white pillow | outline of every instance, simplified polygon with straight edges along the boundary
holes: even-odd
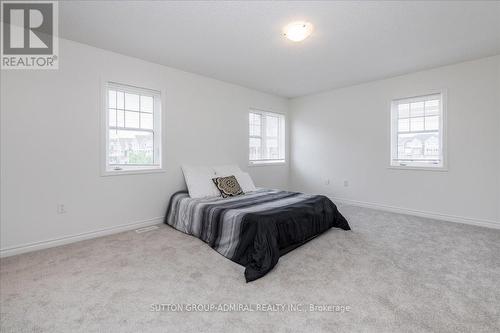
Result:
[[[243,172],[239,171],[241,172],[235,174],[235,176],[241,188],[245,193],[249,192],[257,190],[256,189],[256,188],[251,177],[248,173]]]
[[[242,171],[237,164],[231,164],[229,165],[223,165],[213,166],[213,168],[218,177],[224,177],[234,175],[237,173],[241,173]]]
[[[182,169],[186,183],[188,188],[189,194],[191,198],[195,198],[212,197],[220,196],[220,192],[215,185],[212,179],[217,177],[215,171],[212,167],[200,166],[189,166],[183,165]]]

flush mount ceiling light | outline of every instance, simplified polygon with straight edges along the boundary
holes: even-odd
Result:
[[[303,21],[297,21],[290,23],[284,27],[283,32],[284,36],[290,40],[295,42],[299,42],[305,39],[310,36],[313,30],[313,26],[311,23]]]

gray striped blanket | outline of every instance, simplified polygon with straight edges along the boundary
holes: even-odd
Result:
[[[225,257],[242,265],[246,266],[245,275],[247,282],[254,280],[263,276],[275,266],[280,256],[286,253],[332,227],[337,227],[346,230],[350,229],[348,223],[329,199],[323,196],[276,190],[261,189],[244,195],[228,198],[215,197],[213,198],[191,199],[187,192],[177,192],[172,196],[166,216],[165,223],[180,231],[199,238]]]

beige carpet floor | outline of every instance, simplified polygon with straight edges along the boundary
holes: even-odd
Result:
[[[500,332],[500,231],[346,206],[340,209],[351,223],[353,231],[332,230],[281,258],[275,269],[262,279],[246,284],[243,275],[244,268],[224,258],[199,240],[164,226],[155,231],[139,234],[133,231],[7,258],[0,260],[1,332],[291,332]],[[256,309],[257,305],[292,304],[305,311],[265,311],[176,312],[164,305],[164,311],[151,311],[154,304],[198,304],[207,305],[240,304],[247,306],[243,310]],[[310,305],[348,305],[351,311],[306,311]]]

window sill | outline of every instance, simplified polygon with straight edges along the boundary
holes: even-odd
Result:
[[[284,160],[280,160],[276,161],[265,161],[249,162],[248,166],[250,167],[269,166],[281,166],[286,165],[286,161]]]
[[[139,168],[135,169],[113,170],[106,170],[101,172],[101,176],[113,176],[128,175],[141,174],[145,174],[162,173],[167,171],[163,168]]]
[[[447,167],[434,167],[406,166],[392,166],[392,165],[387,167],[388,169],[405,170],[411,170],[424,171],[428,171],[447,172],[448,171]]]

